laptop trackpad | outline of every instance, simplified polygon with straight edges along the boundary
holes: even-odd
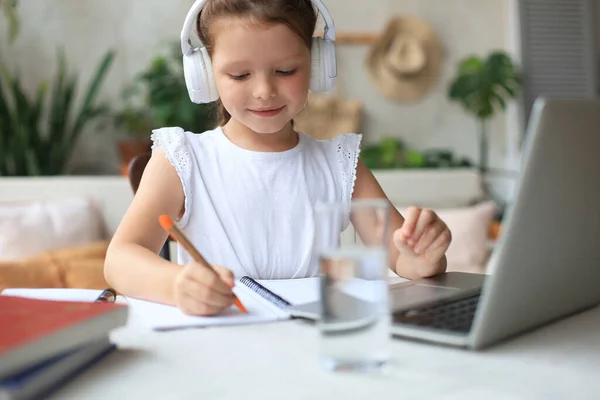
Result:
[[[392,289],[390,292],[390,303],[392,312],[410,308],[434,301],[453,297],[461,291],[459,288],[445,287],[414,284],[412,285],[400,286]]]

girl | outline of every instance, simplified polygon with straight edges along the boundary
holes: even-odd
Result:
[[[201,134],[194,134],[175,127],[153,131],[153,155],[146,168],[136,195],[109,246],[105,266],[106,279],[117,291],[131,296],[178,306],[186,314],[213,315],[232,305],[234,276],[248,275],[260,279],[300,278],[317,275],[317,267],[312,261],[313,204],[318,201],[349,202],[353,199],[386,197],[373,175],[358,159],[361,135],[343,134],[329,141],[316,140],[293,129],[293,119],[306,104],[311,76],[311,45],[318,14],[310,0],[207,0],[196,21],[198,34],[210,57],[212,79],[219,98],[221,126]],[[391,223],[394,233],[389,245],[394,273],[409,278],[431,276],[446,271],[445,253],[452,239],[449,230],[434,212],[412,206],[404,219],[394,208]],[[159,214],[169,214],[178,224],[216,271],[196,263],[180,248],[178,260],[184,267],[160,258],[157,254],[167,236],[158,223]]]

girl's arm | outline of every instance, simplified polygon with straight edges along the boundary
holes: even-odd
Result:
[[[159,226],[158,217],[162,214],[167,214],[174,220],[178,219],[183,213],[184,193],[180,179],[175,169],[159,147],[154,153],[145,169],[137,192],[132,202],[109,245],[106,257],[104,271],[107,282],[121,293],[134,297],[170,304],[174,304],[173,284],[175,277],[182,267],[161,258],[158,253],[167,238],[167,233]]]
[[[409,208],[406,221],[396,208],[391,205],[390,219],[389,224],[391,233],[388,248],[389,252],[390,268],[399,275],[406,278],[413,279],[430,276],[445,272],[446,268],[446,261],[445,252],[450,244],[451,236],[447,227],[433,211],[414,207]],[[374,176],[368,168],[359,160],[357,167],[353,199],[370,198],[381,198],[389,200]],[[370,219],[365,216],[358,218],[353,218],[352,222],[361,238],[376,237],[378,229],[376,219]]]

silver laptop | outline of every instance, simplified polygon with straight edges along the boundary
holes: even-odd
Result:
[[[436,277],[402,283],[391,288],[392,334],[396,336],[475,349],[480,349],[586,309],[600,304],[600,139],[600,101],[585,99],[538,99],[534,105],[523,149],[523,162],[514,202],[507,211],[500,240],[493,252],[487,266],[487,275],[449,272]]]

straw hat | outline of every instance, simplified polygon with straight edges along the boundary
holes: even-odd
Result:
[[[389,23],[380,38],[369,52],[366,65],[368,74],[372,82],[383,95],[389,99],[400,101],[415,101],[421,99],[438,80],[442,66],[443,52],[442,46],[435,33],[428,23],[415,17],[407,16],[393,18]]]

